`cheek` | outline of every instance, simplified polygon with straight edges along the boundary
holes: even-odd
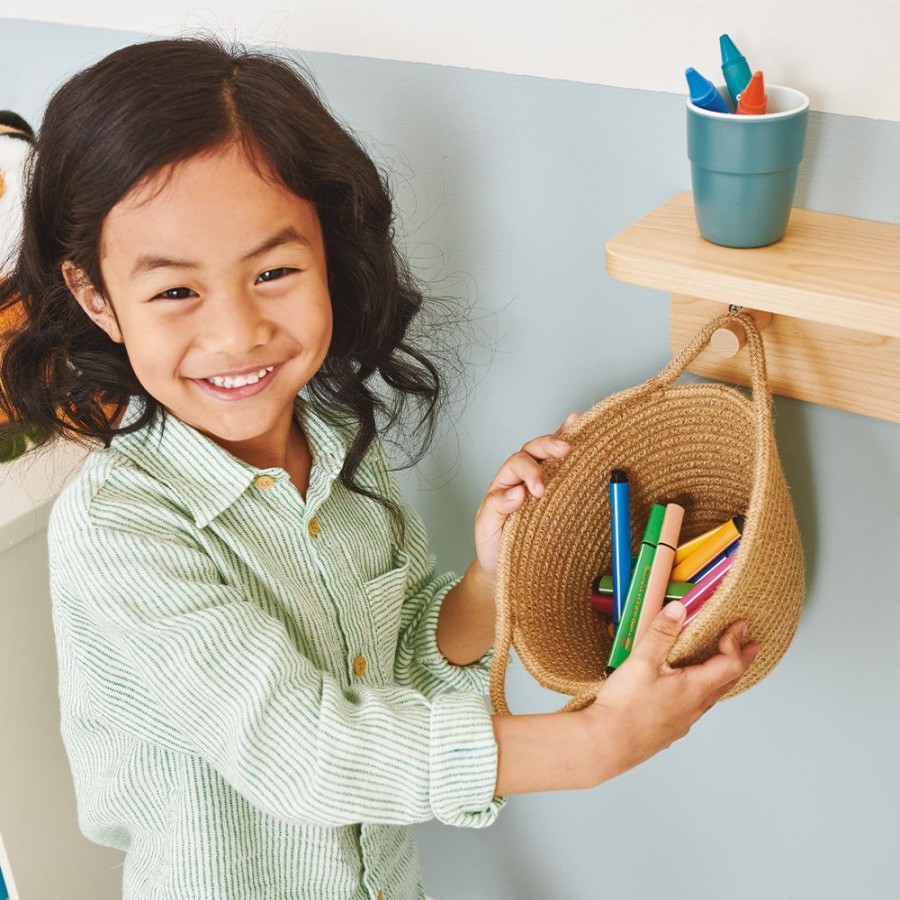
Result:
[[[160,327],[159,323],[151,318],[134,317],[129,323],[122,323],[127,352],[133,368],[140,379],[159,379],[172,376],[182,355],[183,343],[177,329]]]
[[[330,344],[333,331],[333,315],[330,300],[326,294],[324,298],[318,305],[308,324],[308,337],[315,344],[324,345],[325,351]]]

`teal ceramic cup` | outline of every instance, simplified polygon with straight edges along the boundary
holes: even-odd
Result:
[[[729,247],[758,247],[776,242],[784,235],[792,207],[798,169],[803,153],[809,106],[809,98],[799,91],[778,85],[767,85],[768,109],[765,115],[742,115],[712,112],[687,103],[687,136],[696,219],[701,235],[710,242]],[[723,85],[719,92],[728,96]]]

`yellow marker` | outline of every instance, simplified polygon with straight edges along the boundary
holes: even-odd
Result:
[[[731,524],[731,519],[679,545],[676,550],[673,566],[676,566],[696,550],[707,540],[718,534],[721,531],[728,529]]]
[[[737,515],[730,520],[713,536],[703,543],[673,568],[670,578],[674,581],[688,581],[710,561],[741,537],[745,521],[743,516]]]

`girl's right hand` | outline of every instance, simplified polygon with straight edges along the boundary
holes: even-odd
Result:
[[[649,630],[635,646],[626,661],[608,677],[592,705],[583,710],[597,741],[597,784],[641,763],[686,734],[697,719],[733,687],[759,653],[758,644],[743,644],[747,628],[743,621],[735,622],[723,632],[718,644],[720,652],[701,664],[673,668],[666,663],[666,658],[681,630],[685,615],[684,605],[674,600],[666,605],[653,621]]]

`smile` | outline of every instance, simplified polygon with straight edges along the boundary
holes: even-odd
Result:
[[[274,378],[281,366],[273,366],[262,369],[258,372],[240,376],[226,376],[222,378],[214,376],[210,379],[189,379],[208,394],[219,399],[235,400],[253,396],[262,392]]]

